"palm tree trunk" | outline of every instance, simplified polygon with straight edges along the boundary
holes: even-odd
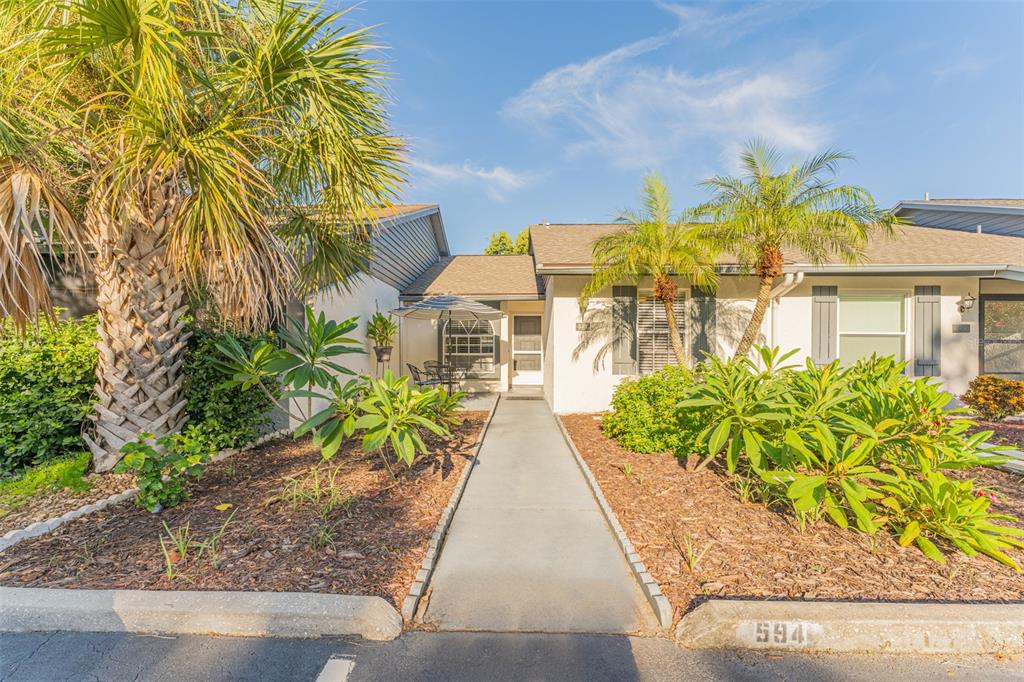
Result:
[[[680,366],[685,366],[687,359],[686,353],[682,342],[677,320],[675,315],[674,300],[663,300],[668,328],[671,342],[677,362]]]
[[[774,282],[774,277],[770,275],[761,275],[759,279],[759,287],[754,309],[752,315],[734,355],[734,359],[740,359],[748,355],[754,343],[758,338],[769,303]]]
[[[99,319],[99,353],[96,391],[98,400],[92,415],[93,429],[85,438],[92,452],[95,471],[108,471],[121,459],[121,446],[145,432],[160,436],[179,431],[186,421],[182,366],[184,349],[189,334],[184,333],[183,315],[187,309],[184,286],[167,261],[163,238],[177,205],[176,197],[168,184],[153,190],[137,221],[121,229],[115,229],[114,218],[104,205],[90,207],[85,218],[97,252],[95,265]]]

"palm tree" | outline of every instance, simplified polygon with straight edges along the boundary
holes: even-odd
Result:
[[[835,255],[851,264],[862,261],[868,238],[874,230],[892,236],[899,221],[888,211],[880,210],[867,190],[857,186],[833,184],[839,161],[851,158],[848,154],[830,150],[780,171],[780,153],[760,140],[747,143],[741,157],[743,177],[715,176],[701,183],[714,192],[713,198],[692,212],[697,220],[708,220],[706,236],[722,251],[732,254],[738,264],[754,272],[760,281],[754,309],[734,356],[746,357],[757,337],[765,315],[776,278],[783,274],[785,249],[797,251],[811,264],[820,265]]]
[[[713,254],[697,230],[672,215],[670,191],[656,174],[649,174],[643,179],[643,211],[625,210],[616,217],[616,222],[623,223],[624,228],[597,240],[592,248],[594,274],[582,290],[579,300],[581,309],[585,309],[588,301],[602,290],[621,281],[639,282],[646,275],[653,279],[652,296],[664,305],[671,343],[677,363],[686,364],[686,354],[681,338],[674,308],[678,287],[672,276],[685,278],[697,286],[712,287],[717,283]]]
[[[119,458],[121,446],[146,431],[159,435],[178,430],[186,420],[181,371],[185,316],[193,300],[205,299],[225,323],[241,329],[259,329],[274,321],[290,297],[326,287],[343,287],[350,276],[364,267],[365,231],[375,208],[392,200],[403,177],[402,142],[389,134],[380,66],[367,52],[374,48],[367,33],[337,27],[338,16],[301,2],[197,0],[4,0],[0,5],[0,313],[23,327],[50,307],[41,265],[47,249],[86,264],[95,273],[100,333],[96,407],[88,440],[97,470],[109,470]]]

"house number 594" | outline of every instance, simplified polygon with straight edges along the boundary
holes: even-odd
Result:
[[[798,622],[792,623],[782,622],[762,621],[756,623],[756,642],[761,643],[786,644],[804,644],[806,635],[803,623]]]

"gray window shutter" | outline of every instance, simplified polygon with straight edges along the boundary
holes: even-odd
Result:
[[[812,343],[811,353],[812,361],[818,365],[825,365],[835,360],[838,356],[837,348],[838,340],[837,325],[838,303],[838,286],[813,286],[812,291]]]
[[[612,286],[613,302],[613,325],[612,332],[613,338],[612,371],[614,375],[627,375],[637,373],[637,288],[633,286]]]
[[[716,298],[714,292],[698,287],[692,287],[691,294],[690,318],[691,332],[691,362],[695,363],[705,360],[707,355],[714,355],[716,350]]]
[[[669,365],[678,364],[673,349],[664,302],[657,300],[652,296],[639,297],[637,309],[637,341],[638,369],[640,374],[644,375],[653,373]],[[685,347],[686,343],[686,298],[680,295],[675,301],[673,307],[680,333]]]
[[[939,376],[941,372],[941,287],[936,285],[915,286],[914,344],[916,376]]]

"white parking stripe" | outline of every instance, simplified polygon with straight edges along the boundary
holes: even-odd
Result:
[[[317,678],[316,682],[346,682],[354,667],[355,662],[352,658],[344,657],[338,657],[329,659]]]

